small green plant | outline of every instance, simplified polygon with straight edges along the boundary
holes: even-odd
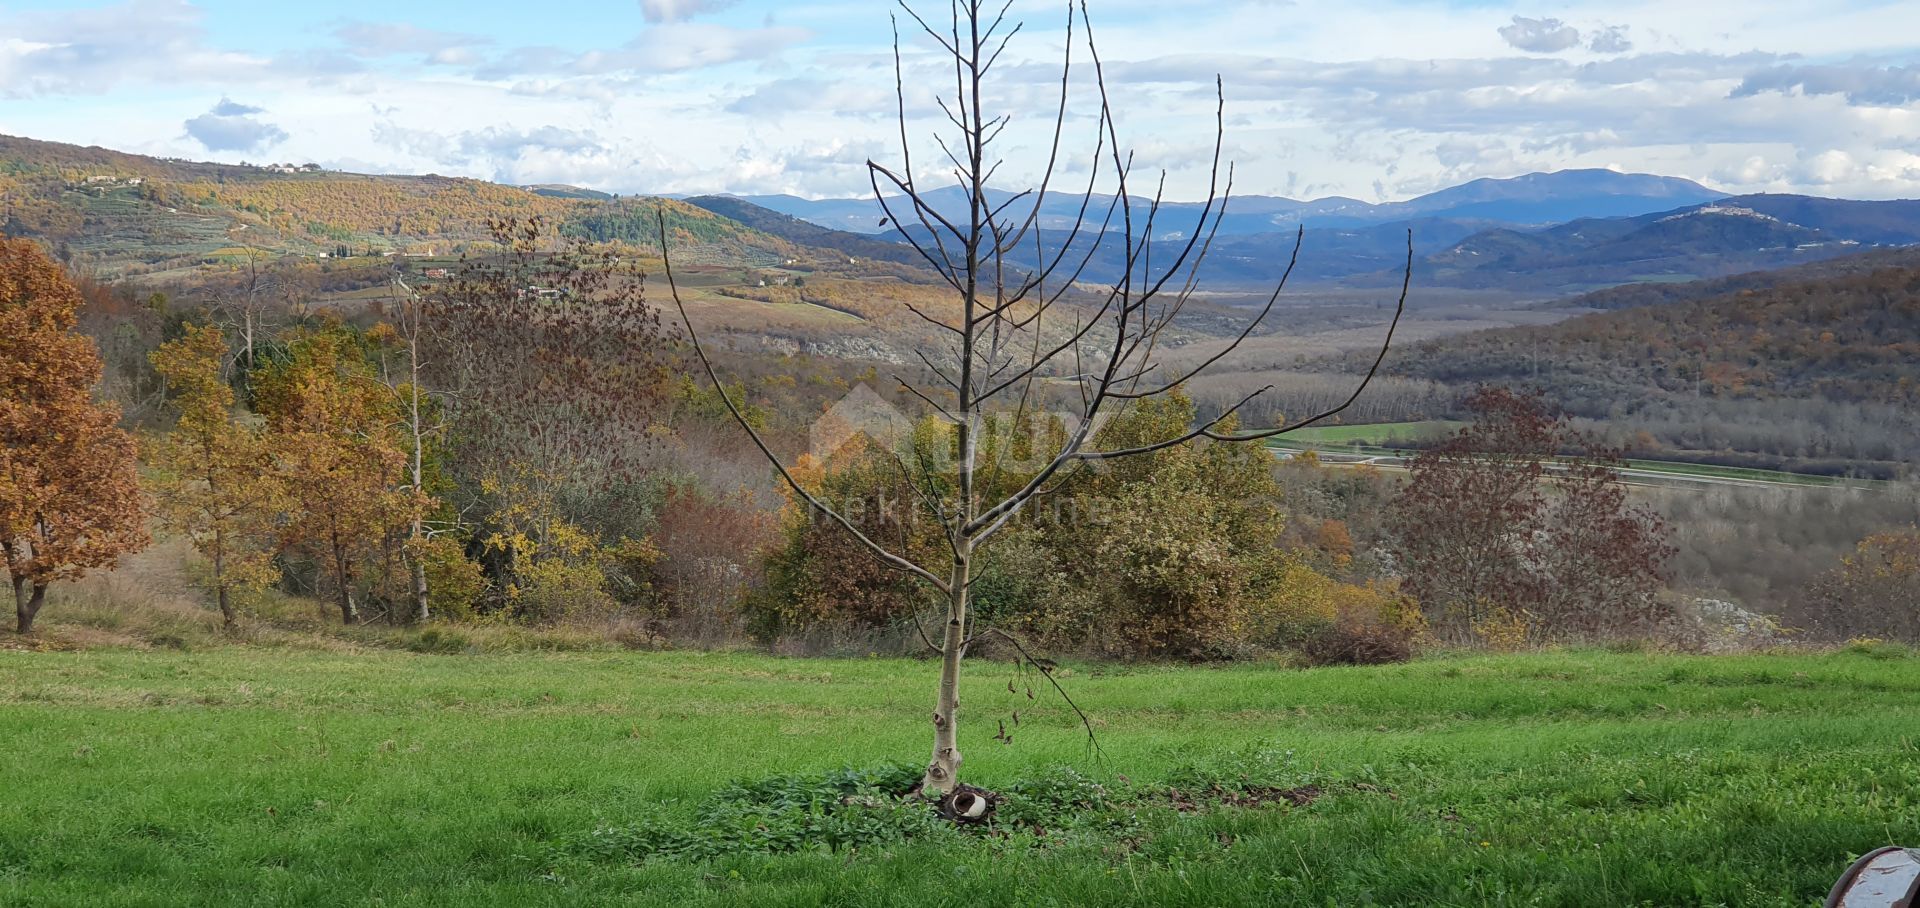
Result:
[[[807,853],[835,854],[912,841],[975,839],[1008,849],[1084,843],[1134,851],[1173,815],[1287,803],[1302,807],[1321,795],[1320,785],[1279,786],[1302,778],[1291,751],[1261,750],[1226,755],[1179,771],[1167,785],[1136,785],[1124,777],[1104,783],[1069,767],[1056,767],[1006,785],[992,822],[979,826],[955,826],[939,818],[931,802],[918,796],[919,769],[900,763],[867,770],[843,769],[817,776],[788,775],[728,785],[703,801],[690,812],[623,826],[605,826],[553,848],[553,865],[579,859],[597,862],[707,861],[744,855]]]
[[[1857,637],[1848,641],[1844,648],[1846,652],[1879,660],[1895,660],[1913,657],[1915,650],[1907,645],[1874,637]]]
[[[925,801],[911,794],[921,770],[902,764],[891,764],[870,770],[843,769],[820,776],[789,775],[727,786],[703,801],[691,817],[648,820],[634,825],[598,828],[581,839],[561,846],[562,857],[571,854],[606,861],[645,862],[651,860],[699,861],[744,854],[772,854],[808,851],[838,852],[938,835],[944,826]]]

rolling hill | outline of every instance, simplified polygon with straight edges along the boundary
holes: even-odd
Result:
[[[1809,265],[1781,275],[1754,275],[1700,284],[1659,304],[1609,310],[1546,325],[1479,331],[1395,350],[1387,365],[1390,374],[1439,382],[1463,390],[1483,384],[1538,388],[1567,411],[1620,429],[1647,431],[1663,448],[1696,460],[1823,471],[1863,468],[1888,476],[1912,460],[1920,433],[1920,250],[1898,250]],[[1641,290],[1608,291],[1629,301]]]
[[[665,210],[687,262],[770,268],[797,259],[844,274],[859,271],[916,279],[922,263],[898,225],[883,225],[872,200],[810,201],[789,196],[699,196],[685,201],[627,197],[558,184],[518,187],[462,178],[336,173],[314,167],[222,165],[162,159],[0,136],[0,230],[43,239],[66,258],[108,276],[172,272],[234,262],[250,249],[308,257],[402,253],[451,255],[488,241],[490,218],[542,218],[568,235],[651,247],[655,212]],[[1200,276],[1205,289],[1232,292],[1270,289],[1285,268],[1297,228],[1307,231],[1294,285],[1303,288],[1384,288],[1398,285],[1410,231],[1415,246],[1415,286],[1561,298],[1621,284],[1681,282],[1798,265],[1880,246],[1920,244],[1920,202],[1864,202],[1779,195],[1723,198],[1696,183],[1665,177],[1586,170],[1476,181],[1402,202],[1377,205],[1339,198],[1304,201],[1250,195],[1232,200]],[[1075,199],[1055,194],[1038,209],[1044,257],[1024,243],[1014,261],[1029,270],[1058,252],[1080,212]],[[1203,209],[1194,203],[1169,202],[1153,224],[1155,269],[1169,265]],[[1078,276],[1084,281],[1113,282],[1125,268],[1122,237],[1112,235]],[[932,204],[957,213],[966,206],[960,189],[931,191]],[[1068,259],[1075,262],[1093,245],[1094,232],[1083,229]],[[1014,197],[994,190],[995,205]]]
[[[1777,195],[1727,197],[1710,203],[1630,218],[1583,219],[1539,230],[1500,228],[1479,232],[1425,261],[1422,276],[1434,284],[1459,287],[1527,288],[1557,293],[1634,282],[1682,281],[1784,267],[1845,255],[1876,246],[1920,244],[1920,201],[1858,201]]]
[[[1746,272],[1721,278],[1681,283],[1660,282],[1628,284],[1588,293],[1552,304],[1555,308],[1612,310],[1661,305],[1711,298],[1746,291],[1762,291],[1787,283],[1827,280],[1862,275],[1891,268],[1920,268],[1920,245],[1896,248],[1871,250],[1774,270]]]
[[[45,241],[65,259],[106,276],[146,274],[222,264],[246,257],[249,249],[311,258],[398,253],[450,255],[492,241],[488,221],[503,217],[542,218],[563,234],[648,247],[656,245],[656,212],[662,211],[689,261],[722,259],[748,265],[774,264],[795,255],[790,243],[680,201],[513,187],[464,178],[351,174],[308,168],[198,164],[11,137],[0,137],[0,230]]]
[[[1587,388],[1623,400],[1646,392],[1731,397],[1786,397],[1920,405],[1920,268],[1908,264],[1855,273],[1782,282],[1763,289],[1742,289],[1694,300],[1590,314],[1551,325],[1495,329],[1417,345],[1394,356],[1394,373],[1453,383],[1544,384]]]
[[[919,267],[923,260],[909,246],[882,238],[828,228],[731,196],[699,196],[686,199],[686,203],[762,232],[806,247],[835,250],[851,257]]]

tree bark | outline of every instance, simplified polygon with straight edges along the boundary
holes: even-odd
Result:
[[[238,629],[237,617],[231,605],[229,587],[223,583],[217,587],[217,602],[223,618],[223,629],[230,633]]]
[[[337,543],[334,548],[335,572],[337,599],[345,626],[359,624],[359,614],[352,596],[352,580],[344,551]]]
[[[36,583],[31,585],[29,594],[23,577],[15,577],[14,582],[17,621],[16,632],[22,635],[31,633],[35,619],[44,602],[44,597],[47,587],[45,583]]]
[[[963,540],[956,553],[949,596],[949,615],[943,638],[941,675],[936,709],[933,720],[935,731],[932,756],[921,784],[922,795],[932,797],[943,796],[951,791],[958,782],[962,756],[957,743],[958,684],[962,659],[964,655],[971,545],[970,541]]]
[[[229,586],[224,577],[224,538],[220,531],[216,529],[214,545],[213,570],[218,606],[223,618],[223,627],[228,632],[236,631],[238,625],[237,616],[231,604]]]
[[[403,321],[408,325],[407,340],[408,344],[410,428],[412,439],[411,479],[416,498],[424,498],[424,435],[421,412],[419,337],[422,313],[418,299],[412,299],[410,309]],[[413,622],[423,623],[429,619],[428,588],[420,551],[425,540],[423,516],[417,510],[423,505],[416,499],[411,541],[415,549],[410,559],[413,602],[414,607]]]
[[[428,587],[423,562],[418,552],[409,557],[414,605],[413,618],[414,623],[423,623],[429,620],[430,615],[429,608]],[[416,522],[415,533],[416,540],[420,538],[420,531]]]
[[[328,536],[334,552],[334,588],[338,593],[340,604],[340,624],[359,624],[359,609],[353,605],[353,568],[348,567],[348,550],[340,538],[340,529],[337,524]]]

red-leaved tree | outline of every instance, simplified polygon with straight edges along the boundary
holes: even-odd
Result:
[[[1656,597],[1666,562],[1671,557],[1670,530],[1656,512],[1630,504],[1619,477],[1620,457],[1550,413],[1538,395],[1485,387],[1466,400],[1475,420],[1448,440],[1413,459],[1411,480],[1389,509],[1389,527],[1406,590],[1418,598],[1435,633],[1454,642],[1520,642],[1617,637],[1649,632],[1659,619]]]

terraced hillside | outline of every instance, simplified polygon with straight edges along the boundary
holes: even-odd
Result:
[[[312,165],[263,167],[178,162],[18,138],[0,136],[0,224],[8,234],[42,238],[70,262],[111,277],[223,264],[254,250],[313,258],[394,253],[453,255],[489,241],[489,220],[508,217],[543,218],[568,235],[654,248],[657,213],[664,209],[677,250],[690,261],[724,260],[749,265],[774,265],[797,255],[792,244],[694,206],[665,199],[564,197],[476,180],[435,176],[391,176],[327,172]]]

